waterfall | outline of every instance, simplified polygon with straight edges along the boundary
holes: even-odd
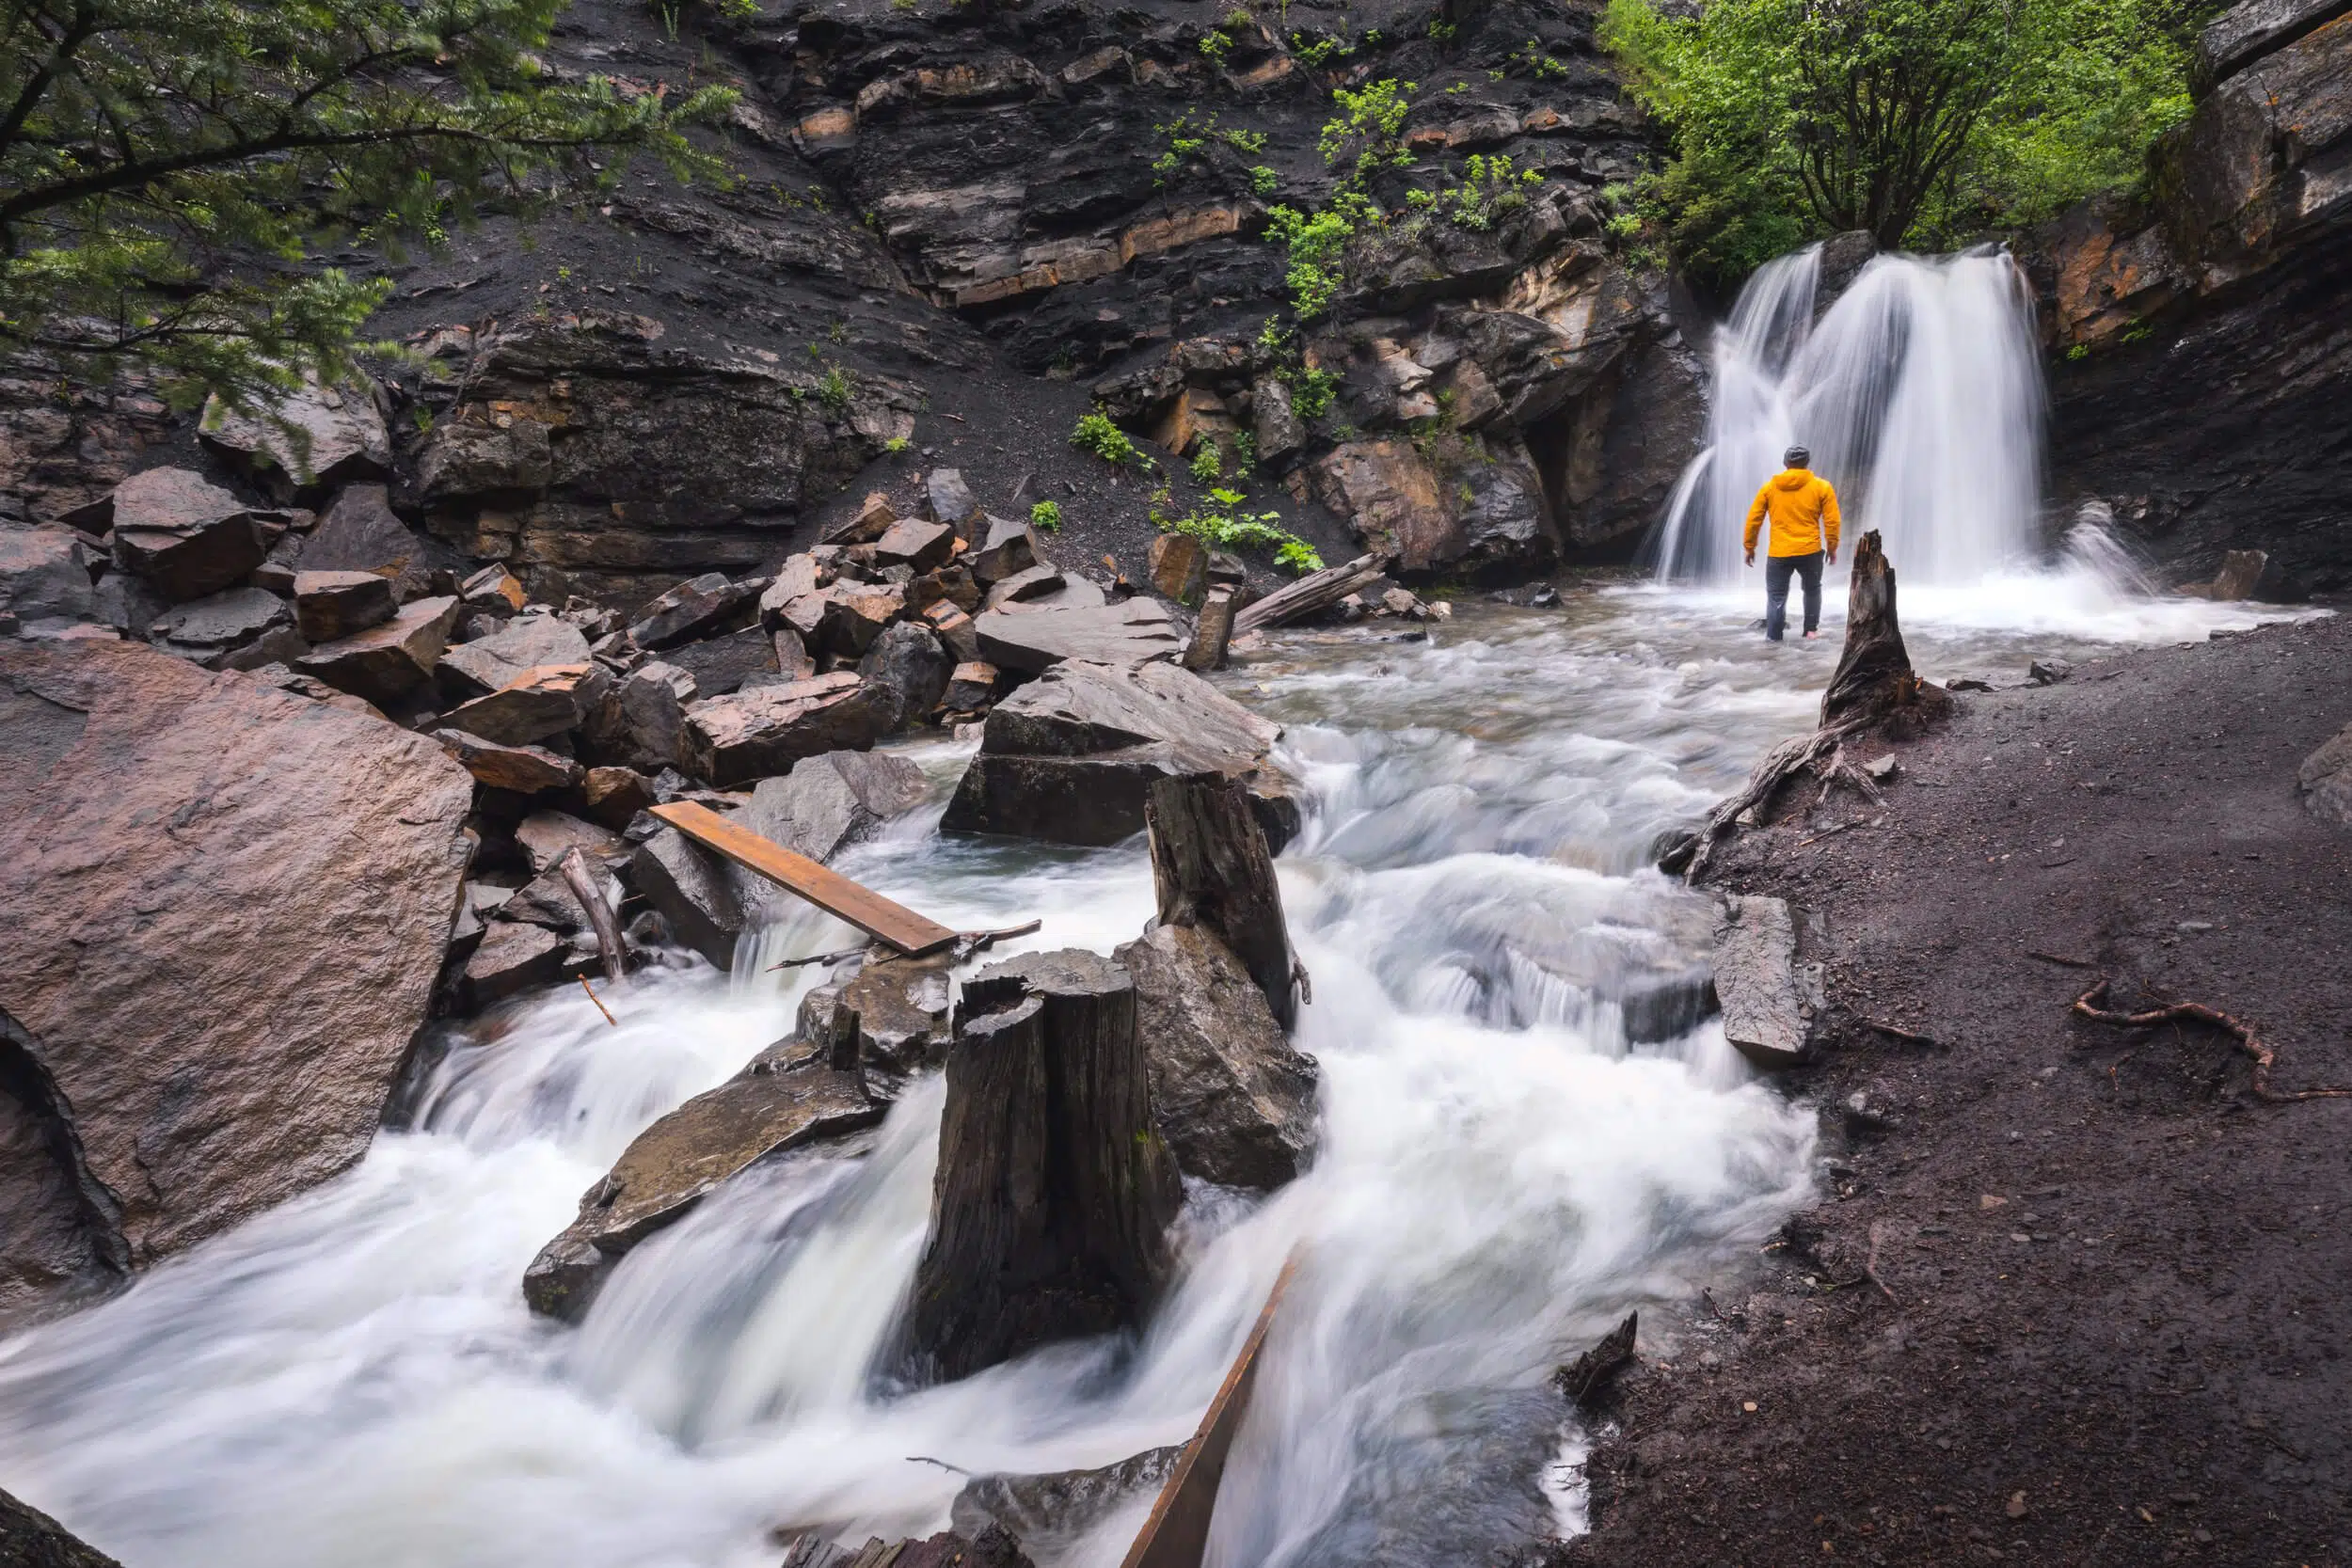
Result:
[[[1708,443],[1677,484],[1654,552],[1661,578],[1729,584],[1741,578],[1740,537],[1750,502],[1793,442],[1811,448],[1813,468],[1836,485],[1848,537],[1876,528],[1908,583],[1966,586],[2033,553],[2044,402],[2029,291],[2008,255],[1984,250],[1936,259],[1887,254],[1874,259],[1825,312],[1819,312],[1819,245],[1772,261],[1751,277],[1714,346]]]

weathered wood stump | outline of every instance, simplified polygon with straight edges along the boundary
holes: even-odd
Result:
[[[1255,601],[1241,611],[1234,622],[1236,634],[1282,626],[1330,608],[1348,594],[1384,574],[1385,562],[1378,554],[1367,554],[1345,563],[1308,575]]]
[[[1840,661],[1821,702],[1820,726],[1852,733],[1877,725],[1895,738],[1913,738],[1950,708],[1950,697],[1942,688],[1922,680],[1912,668],[1898,620],[1896,574],[1883,552],[1877,531],[1864,533],[1853,557],[1845,641]]]
[[[1158,904],[1157,920],[1165,926],[1206,927],[1238,958],[1265,995],[1276,1021],[1286,1033],[1295,1025],[1298,992],[1306,974],[1292,954],[1271,853],[1246,788],[1238,781],[1215,775],[1168,776],[1152,781],[1145,806]]]
[[[918,1384],[957,1380],[1052,1340],[1113,1332],[1137,1324],[1158,1294],[1169,1262],[1165,1233],[1182,1203],[1176,1168],[1153,1120],[1132,977],[1096,953],[1066,950],[1011,958],[966,983],[946,1070],[946,1091],[930,1228],[902,1333],[901,1369]]]

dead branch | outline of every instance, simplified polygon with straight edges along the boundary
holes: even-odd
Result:
[[[2094,961],[2065,957],[2039,950],[2029,950],[2026,951],[2027,957],[2061,966],[2079,969],[2091,969],[2096,967]]]
[[[1019,925],[1001,928],[967,931],[959,934],[954,948],[954,962],[961,963],[1000,941],[1033,933],[1041,928],[1041,919],[1034,919]]]
[[[2352,1088],[2327,1086],[2281,1092],[2269,1087],[2269,1073],[2275,1063],[2275,1051],[2259,1040],[2248,1025],[2217,1009],[2193,1002],[2176,1003],[2137,1013],[2117,1012],[2104,1007],[2112,983],[2104,975],[2074,1002],[2072,1010],[2081,1017],[2118,1027],[2147,1028],[2184,1020],[2204,1022],[2233,1037],[2253,1060],[2252,1085],[2256,1098],[2269,1103],[2284,1103],[2328,1098],[2352,1098]]]
[[[861,945],[834,952],[785,959],[769,967],[770,973],[817,964],[833,966],[863,955],[867,947]]]
[[[1931,1049],[1940,1050],[1946,1049],[1944,1043],[1931,1037],[1873,1020],[1863,1021],[1869,1029],[1892,1038]]]
[[[583,990],[611,1026],[617,1027],[617,1020],[593,990],[585,974],[580,974],[578,979]]]
[[[1882,1239],[1883,1222],[1873,1221],[1867,1233],[1869,1243],[1863,1269],[1864,1275],[1885,1295],[1890,1304],[1899,1307],[1900,1304],[1896,1294],[1875,1270]]]
[[[560,874],[587,918],[596,939],[603,966],[610,981],[618,984],[626,973],[626,944],[616,917],[589,869],[580,848],[575,845],[564,853],[557,864]]]

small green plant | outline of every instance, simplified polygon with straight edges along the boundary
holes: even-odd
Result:
[[[1247,155],[1254,156],[1262,153],[1266,144],[1267,138],[1265,134],[1236,129],[1227,129],[1217,133],[1220,138],[1237,150]]]
[[[1046,532],[1055,532],[1059,531],[1062,521],[1060,510],[1057,502],[1049,499],[1036,502],[1030,510],[1029,520],[1032,527]]]
[[[1257,461],[1257,448],[1254,434],[1248,431],[1240,431],[1232,438],[1233,472],[1236,479],[1246,479],[1251,476]]]
[[[887,439],[884,444],[886,452],[894,455],[905,452],[912,444],[907,436],[894,436]]]
[[[650,0],[650,8],[655,13],[669,39],[674,42],[677,38],[683,15],[691,0]],[[707,0],[710,9],[723,18],[733,21],[755,20],[758,15],[756,0]]]
[[[421,435],[430,435],[434,427],[434,416],[430,408],[422,404],[419,404],[414,408],[411,418],[416,430]]]
[[[1221,486],[1211,489],[1206,505],[1181,516],[1175,513],[1171,493],[1164,487],[1155,493],[1151,503],[1151,518],[1162,531],[1188,534],[1214,547],[1232,549],[1260,547],[1271,549],[1278,562],[1300,574],[1323,569],[1323,560],[1310,544],[1279,527],[1280,514],[1273,511],[1251,513],[1242,510],[1247,499],[1242,491]]]
[[[1542,182],[1538,170],[1518,170],[1508,154],[1472,154],[1468,161],[1464,179],[1444,193],[1451,205],[1450,219],[1457,226],[1482,231],[1490,229],[1497,218],[1526,204],[1528,192]]]
[[[1428,37],[1440,43],[1450,43],[1454,39],[1456,32],[1456,25],[1438,17],[1433,17],[1427,28]]]
[[[1309,214],[1281,204],[1268,209],[1266,236],[1287,246],[1289,264],[1286,279],[1292,293],[1294,309],[1301,321],[1313,319],[1330,307],[1344,281],[1344,260],[1348,247],[1360,231],[1379,228],[1382,217],[1376,206],[1359,190],[1343,187],[1323,210]]]
[[[817,394],[820,402],[836,416],[847,415],[854,396],[854,387],[841,366],[836,363],[829,365],[817,388]]]
[[[1343,37],[1310,38],[1302,33],[1292,33],[1291,38],[1293,55],[1300,63],[1311,69],[1319,69],[1334,61],[1350,55],[1355,52],[1354,45]]]
[[[2090,358],[2090,349],[2087,343],[2078,342],[2072,345],[2066,350],[2065,356],[2070,361],[2079,362]]]
[[[846,319],[835,319],[828,332],[828,340],[834,344],[844,344],[848,339],[848,327]]]
[[[1091,412],[1079,419],[1069,439],[1070,444],[1115,466],[1123,467],[1141,462],[1142,455],[1130,437],[1106,416],[1099,412]]]
[[[1256,166],[1250,171],[1251,193],[1262,196],[1272,195],[1279,186],[1279,177],[1276,170],[1266,166]]]
[[[1342,112],[1323,126],[1317,147],[1327,166],[1337,166],[1353,156],[1353,178],[1359,183],[1387,166],[1408,167],[1413,158],[1401,140],[1403,126],[1410,108],[1407,97],[1419,85],[1385,77],[1359,89],[1335,88],[1334,99]]]
[[[1199,46],[1200,53],[1210,60],[1212,64],[1221,69],[1233,44],[1233,39],[1220,28],[1209,32],[1200,39]]]
[[[1222,452],[1215,441],[1204,439],[1200,442],[1198,450],[1189,464],[1189,472],[1197,483],[1210,484],[1223,477]]]
[[[1510,63],[1527,70],[1540,79],[1564,79],[1571,75],[1568,68],[1551,57],[1537,40],[1528,40],[1510,56]]]

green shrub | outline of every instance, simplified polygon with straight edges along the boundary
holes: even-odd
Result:
[[[1323,126],[1317,147],[1327,166],[1336,166],[1352,158],[1353,178],[1359,184],[1385,167],[1409,166],[1413,157],[1401,142],[1404,122],[1410,109],[1406,95],[1417,89],[1416,83],[1383,78],[1356,90],[1335,88],[1334,99],[1343,111]]]
[[[1062,521],[1060,510],[1057,503],[1052,500],[1041,500],[1035,503],[1030,510],[1029,520],[1032,527],[1046,532],[1055,532],[1059,531]]]
[[[1202,439],[1189,466],[1191,476],[1198,483],[1208,484],[1221,478],[1223,474],[1222,453],[1215,441]]]
[[[853,385],[839,364],[831,364],[818,385],[817,394],[820,402],[836,416],[847,415],[855,394]]]
[[[1273,552],[1277,562],[1299,573],[1321,570],[1324,564],[1317,551],[1306,542],[1279,527],[1279,512],[1250,513],[1241,510],[1248,499],[1239,491],[1220,486],[1210,491],[1207,503],[1192,513],[1176,515],[1170,492],[1165,488],[1155,493],[1151,505],[1151,518],[1162,531],[1191,535],[1218,549],[1265,548]]]
[[[1143,456],[1127,434],[1108,418],[1098,411],[1081,417],[1069,438],[1070,444],[1116,466],[1122,467],[1140,462]]]

